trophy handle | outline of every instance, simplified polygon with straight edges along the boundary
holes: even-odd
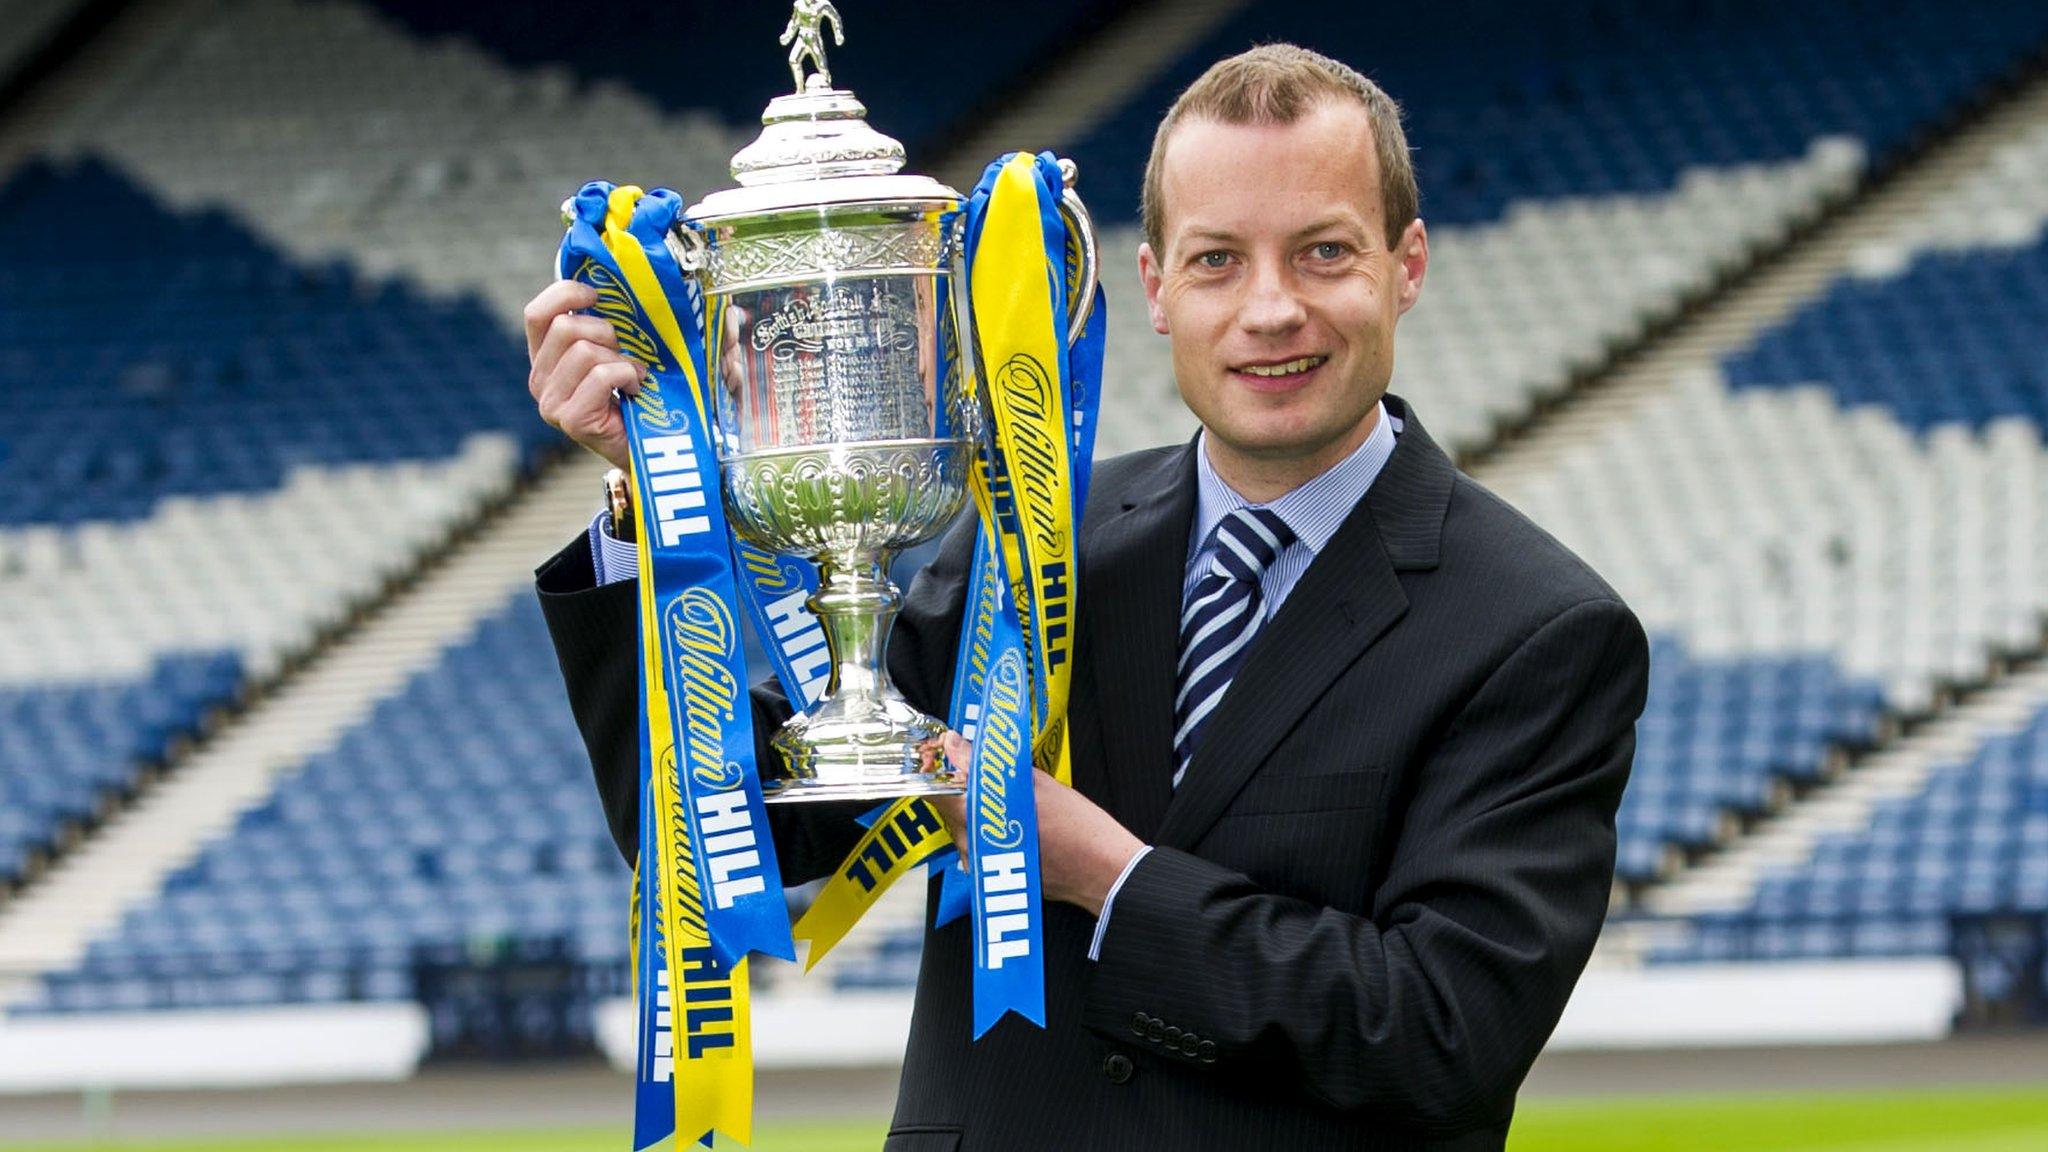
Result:
[[[703,270],[708,254],[708,246],[702,234],[693,226],[688,217],[680,215],[665,237],[665,244],[671,254],[677,261],[680,268],[686,275],[693,276]]]
[[[1066,340],[1069,348],[1080,339],[1091,316],[1099,269],[1099,252],[1091,215],[1074,189],[1078,168],[1073,160],[1061,157],[1057,163],[1063,179],[1063,189],[1059,206],[1071,236],[1079,242],[1079,281],[1070,300],[1078,300],[1078,304],[1072,305]]]

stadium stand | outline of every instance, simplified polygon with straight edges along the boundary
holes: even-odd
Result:
[[[23,645],[0,652],[0,787],[29,789],[13,764],[56,764],[91,788],[21,793],[47,814],[24,821],[1,790],[0,856],[85,817],[112,780],[105,750],[147,761],[249,676],[263,676],[496,492],[535,445],[510,324],[549,262],[552,204],[591,174],[644,175],[692,192],[717,187],[759,101],[713,81],[737,63],[676,70],[687,49],[603,60],[570,39],[509,69],[498,53],[534,51],[543,5],[472,6],[181,0],[175,18],[130,27],[136,42],[84,64],[38,140],[47,160],[0,197],[133,196],[171,254],[239,244],[236,282],[304,305],[275,346],[247,338],[148,357],[79,358],[77,372],[154,404],[169,395],[235,404],[233,387],[321,367],[335,395],[297,396],[273,415],[293,433],[274,443],[155,427],[176,449],[103,457],[82,527],[28,448],[0,460],[0,587],[67,589],[58,605],[0,597],[0,618]],[[1842,750],[1883,742],[1892,717],[1924,713],[2001,653],[2038,645],[2043,587],[2039,249],[2043,166],[2008,157],[1954,198],[1955,212],[1870,250],[1866,271],[1711,373],[1678,380],[1621,426],[1500,487],[1610,577],[1656,632],[1652,694],[1622,821],[1621,874],[1641,883],[1838,770]],[[1374,13],[1287,2],[1249,8],[1072,148],[1099,218],[1129,221],[1150,123],[1196,67],[1251,40],[1290,36],[1366,66],[1409,105],[1435,259],[1424,306],[1404,320],[1396,389],[1414,397],[1440,441],[1477,452],[1902,157],[2048,44],[2048,9],[1867,2],[1821,7],[1752,2],[1443,6],[1387,50]],[[417,997],[419,972],[479,944],[569,959],[613,992],[624,963],[625,876],[605,838],[536,614],[515,603],[393,693],[36,990],[27,1012]],[[1749,910],[1870,905],[1881,918],[1765,946],[1740,924],[1665,957],[1922,952],[1939,947],[1930,926],[1987,869],[2033,874],[2042,795],[2029,738],[1953,763],[1949,824],[1908,810],[1844,839]],[[1113,328],[1103,454],[1177,438],[1191,429],[1141,305],[1128,223],[1104,235]],[[866,63],[865,12],[838,66],[885,128],[916,142],[944,139],[950,125],[897,107],[929,80]],[[918,927],[868,924],[830,978],[841,988],[904,988],[914,977]],[[421,398],[403,383],[465,360],[486,408],[429,408],[393,448],[378,406]],[[148,644],[70,643],[54,629],[118,602],[177,606],[194,625],[107,628]],[[1881,855],[1943,858],[1939,909],[1921,889],[1824,882]],[[53,428],[82,408],[72,378],[34,374]],[[137,331],[166,330],[186,317],[170,289],[134,302]],[[959,90],[955,111],[1001,91],[1016,69],[994,68]],[[1060,0],[1041,24],[1100,19],[1101,4]],[[197,555],[200,590],[165,591],[164,572]],[[1001,19],[986,29],[1011,61],[1035,54]],[[292,532],[346,523],[349,552]],[[32,283],[0,276],[0,325]],[[746,81],[766,96],[782,86],[771,54]],[[44,359],[0,360],[10,390]],[[1512,16],[1516,36],[1472,34]],[[1995,847],[1960,849],[1965,825]],[[2020,248],[1986,256],[1987,236]]]
[[[557,468],[522,490],[519,500],[482,519],[456,546],[424,566],[398,590],[279,677],[145,789],[56,860],[0,910],[0,1000],[15,999],[6,976],[66,969],[84,961],[92,940],[117,930],[125,914],[156,899],[171,876],[197,859],[209,843],[232,832],[243,813],[275,797],[278,781],[338,747],[351,731],[371,721],[379,704],[402,695],[414,678],[440,665],[445,650],[459,646],[530,584],[531,565],[588,520],[590,484],[582,468]],[[545,678],[545,653],[522,673]]]
[[[22,167],[0,189],[0,384],[11,406],[0,449],[0,707],[0,800],[8,814],[0,842],[0,881],[12,881],[67,828],[88,820],[237,692],[246,676],[266,677],[395,576],[554,439],[522,397],[501,387],[521,370],[519,351],[473,302],[432,302],[398,285],[366,286],[343,266],[295,266],[219,214],[174,215],[104,164]]]
[[[544,942],[623,977],[628,877],[593,799],[577,733],[551,666],[534,658],[548,649],[544,627],[531,596],[518,595],[340,738],[331,751],[314,756],[165,884],[160,898],[129,913],[115,933],[93,943],[78,971],[49,981],[47,1004],[58,1009],[219,1006],[249,1003],[412,998],[415,969],[435,956],[460,956],[483,941],[513,940],[530,951]]]
[[[565,68],[512,72],[472,44],[446,38],[428,43],[356,3],[184,0],[169,9],[140,12],[69,72],[34,140],[38,151],[56,160],[100,157],[177,209],[224,208],[278,250],[309,265],[340,260],[371,282],[397,277],[435,299],[481,295],[492,318],[516,333],[519,307],[546,280],[556,245],[556,209],[563,197],[596,175],[697,191],[726,185],[728,157],[753,134],[704,114],[664,116],[650,101],[615,84],[580,85]]]
[[[2048,601],[2040,520],[2044,497],[2042,348],[2048,271],[2039,193],[2006,194],[2048,174],[2048,114],[2037,114],[2033,126],[1917,212],[1862,245],[1825,291],[1709,371],[1687,377],[1505,489],[1513,500],[1595,564],[1655,628],[1688,638],[1693,649],[1756,671],[1787,657],[1847,686],[1862,708],[1848,731],[1825,734],[1833,745],[1868,746],[1877,706],[1907,717],[1927,714],[1950,688],[1983,682],[2001,659],[2038,650]],[[1622,820],[1624,874],[1654,877],[1664,844],[1703,845],[1668,798],[1698,796],[1738,757],[1721,752],[1696,761],[1682,746],[1700,730],[1674,718],[1678,693],[1654,691]],[[1812,739],[1764,755],[1746,779],[1779,788],[1813,782]],[[1909,931],[1878,932],[1865,943],[1879,950],[1932,940],[1926,919]],[[1776,807],[1756,795],[1720,797],[1722,812],[1756,814]],[[1746,720],[1723,730],[1756,750],[1768,730]],[[1755,892],[1758,911],[1785,907],[1776,881]]]
[[[0,774],[0,881],[12,882],[26,875],[33,860],[66,831],[87,826],[103,812],[111,797],[129,790],[142,767],[165,760],[177,738],[201,728],[208,710],[232,699],[242,679],[241,662],[230,652],[165,657],[144,679],[71,685],[0,688],[0,762],[9,768]]]
[[[1909,741],[1866,769],[1875,785],[1832,812],[1815,812],[1798,849],[1759,871],[1746,903],[1703,910],[1649,955],[1659,962],[1803,959],[1951,954],[1958,918],[2048,916],[2048,701],[2038,669],[1990,691],[1990,712],[1941,740]]]
[[[1637,727],[1637,761],[1620,820],[1617,871],[1626,878],[1653,877],[1666,868],[1668,847],[1697,850],[1720,844],[1730,836],[1731,813],[1765,811],[1782,800],[1772,792],[1822,778],[1830,746],[1869,744],[1882,705],[1875,692],[1843,678],[1825,658],[1797,655],[1778,658],[1718,659],[1694,657],[1678,641],[1661,637],[1653,644],[1649,703]]]
[[[538,221],[581,179],[662,157],[684,189],[725,185],[725,159],[749,134],[701,113],[668,119],[613,84],[581,85],[564,70],[518,73],[460,43],[424,44],[357,5],[188,2],[137,14],[60,79],[38,122],[32,161],[6,185],[16,274],[3,276],[7,385],[34,400],[0,452],[0,576],[8,581],[0,685],[10,685],[0,717],[8,816],[0,840],[9,879],[134,785],[138,773],[249,681],[268,676],[511,485],[516,469],[553,441],[519,391],[516,307],[546,278],[552,227],[488,223],[498,206],[534,205]],[[522,633],[535,691],[567,722],[541,639]],[[96,386],[145,406],[147,419],[110,422],[91,401]],[[77,268],[54,292],[28,270],[52,265],[55,251]],[[84,237],[40,225],[73,214],[102,224]],[[623,901],[612,900],[607,938],[622,942]]]

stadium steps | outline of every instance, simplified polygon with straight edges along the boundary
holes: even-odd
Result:
[[[1467,466],[1474,476],[1512,501],[1516,485],[1556,467],[1576,443],[1628,426],[1643,404],[1716,370],[1719,362],[1824,293],[1838,277],[1884,263],[1905,238],[1925,231],[1933,206],[2048,121],[2048,73],[2037,67],[2030,78],[1911,161],[1868,184],[1864,191],[1783,250],[1646,344]],[[2048,651],[2048,632],[2034,649],[2000,654],[1975,681],[1945,685],[1926,713],[1886,715],[1869,750],[1831,749],[1824,784],[1804,796],[1782,788],[1767,812],[1747,825],[1731,816],[1719,847],[1690,861],[1673,847],[1664,878],[1636,892],[1616,892],[1616,906],[1659,916],[1744,904],[1761,868],[1803,857],[1817,835],[1866,816],[1874,799],[1915,789],[1936,757],[1955,752],[1988,725],[2010,728],[2020,711],[2016,700],[2034,700],[2044,684],[2033,671],[2013,675],[2011,669]],[[1616,920],[1602,936],[1596,964],[1636,964],[1666,926],[1647,918]]]
[[[1748,346],[1761,333],[1825,292],[1830,282],[1861,266],[1870,250],[1913,228],[1933,203],[2048,115],[2048,74],[2042,74],[1933,146],[1914,161],[1877,180],[1809,232],[1647,344],[1490,451],[1467,463],[1475,477],[1496,488],[1509,488],[1521,478],[1552,468],[1574,442],[1626,424],[1645,399],[1673,390],[1679,378],[1713,370],[1723,356]]]
[[[1643,909],[1656,915],[1681,916],[1746,907],[1761,875],[1769,869],[1794,866],[1806,860],[1822,836],[1864,828],[1880,800],[1918,796],[1931,773],[1938,767],[1967,760],[1988,737],[2025,730],[2048,700],[2048,666],[2037,664],[2009,675],[1865,758],[1851,775],[1785,811],[1734,846],[1645,896]]]
[[[532,487],[525,498],[496,516],[261,699],[223,726],[184,763],[61,860],[0,913],[0,980],[19,981],[36,973],[76,965],[92,937],[112,928],[128,908],[153,895],[171,871],[190,861],[203,844],[229,827],[239,812],[269,796],[279,775],[299,766],[364,717],[378,700],[397,690],[530,580],[532,568],[588,522],[593,490],[587,468],[557,466]]]
[[[971,127],[935,168],[934,175],[962,192],[972,189],[989,160],[1020,146],[1059,149],[1086,136],[1104,114],[1116,109],[1213,30],[1248,6],[1249,0],[1160,0],[1130,12],[1073,51],[1066,62],[1018,97],[1005,115]],[[1082,172],[1078,184],[1085,198],[1088,173]]]
[[[1627,422],[1645,397],[1669,391],[1678,375],[1712,369],[1723,355],[1739,349],[1825,291],[1828,283],[1864,260],[1870,247],[1903,232],[1960,179],[1984,164],[1997,149],[2023,136],[2048,108],[2048,57],[2035,57],[2013,78],[2001,79],[1951,123],[1928,129],[1929,144],[1864,173],[1852,193],[1828,205],[1820,218],[1788,235],[1780,244],[1760,250],[1748,266],[1728,271],[1718,286],[1677,315],[1647,327],[1639,341],[1616,347],[1608,360],[1575,378],[1560,396],[1538,407],[1523,424],[1505,429],[1494,441],[1460,454],[1460,465],[1496,488],[1513,477],[1546,468],[1575,440]]]

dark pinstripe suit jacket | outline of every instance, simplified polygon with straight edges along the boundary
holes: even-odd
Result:
[[[1644,632],[1613,591],[1565,548],[1454,468],[1399,399],[1387,399],[1406,427],[1384,472],[1259,635],[1178,792],[1171,789],[1170,731],[1180,593],[1195,490],[1190,446],[1141,452],[1099,465],[1085,520],[1073,726],[1074,784],[1156,849],[1133,871],[1115,903],[1098,962],[1085,959],[1093,918],[1066,904],[1047,908],[1047,1029],[1007,1020],[971,1044],[968,922],[928,931],[890,1152],[1101,1149],[1501,1149],[1519,1084],[1556,1023],[1603,920],[1614,867],[1614,816],[1629,768],[1648,667]],[[592,590],[587,547],[579,541],[540,571],[541,596],[612,828],[630,858],[635,822],[633,595],[630,584]],[[911,590],[894,636],[890,666],[911,701],[945,715],[970,536],[957,529]],[[776,808],[777,849],[789,883],[829,872],[857,835],[850,810]],[[759,691],[764,733],[787,711],[777,694]]]

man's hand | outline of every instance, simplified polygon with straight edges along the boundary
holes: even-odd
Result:
[[[1033,770],[1034,794],[1039,826],[1040,874],[1044,899],[1067,902],[1098,916],[1110,888],[1143,843],[1109,814],[1073,788],[1060,784],[1046,772]],[[968,859],[965,795],[933,797],[964,860]],[[955,776],[964,781],[971,762],[971,746],[957,733],[949,732],[943,737],[944,751]]]
[[[636,395],[646,368],[622,354],[610,323],[600,318],[577,313],[597,303],[595,289],[574,281],[558,281],[539,293],[524,309],[524,323],[531,365],[529,391],[543,420],[621,469],[629,469],[629,453],[622,416],[615,394]]]

